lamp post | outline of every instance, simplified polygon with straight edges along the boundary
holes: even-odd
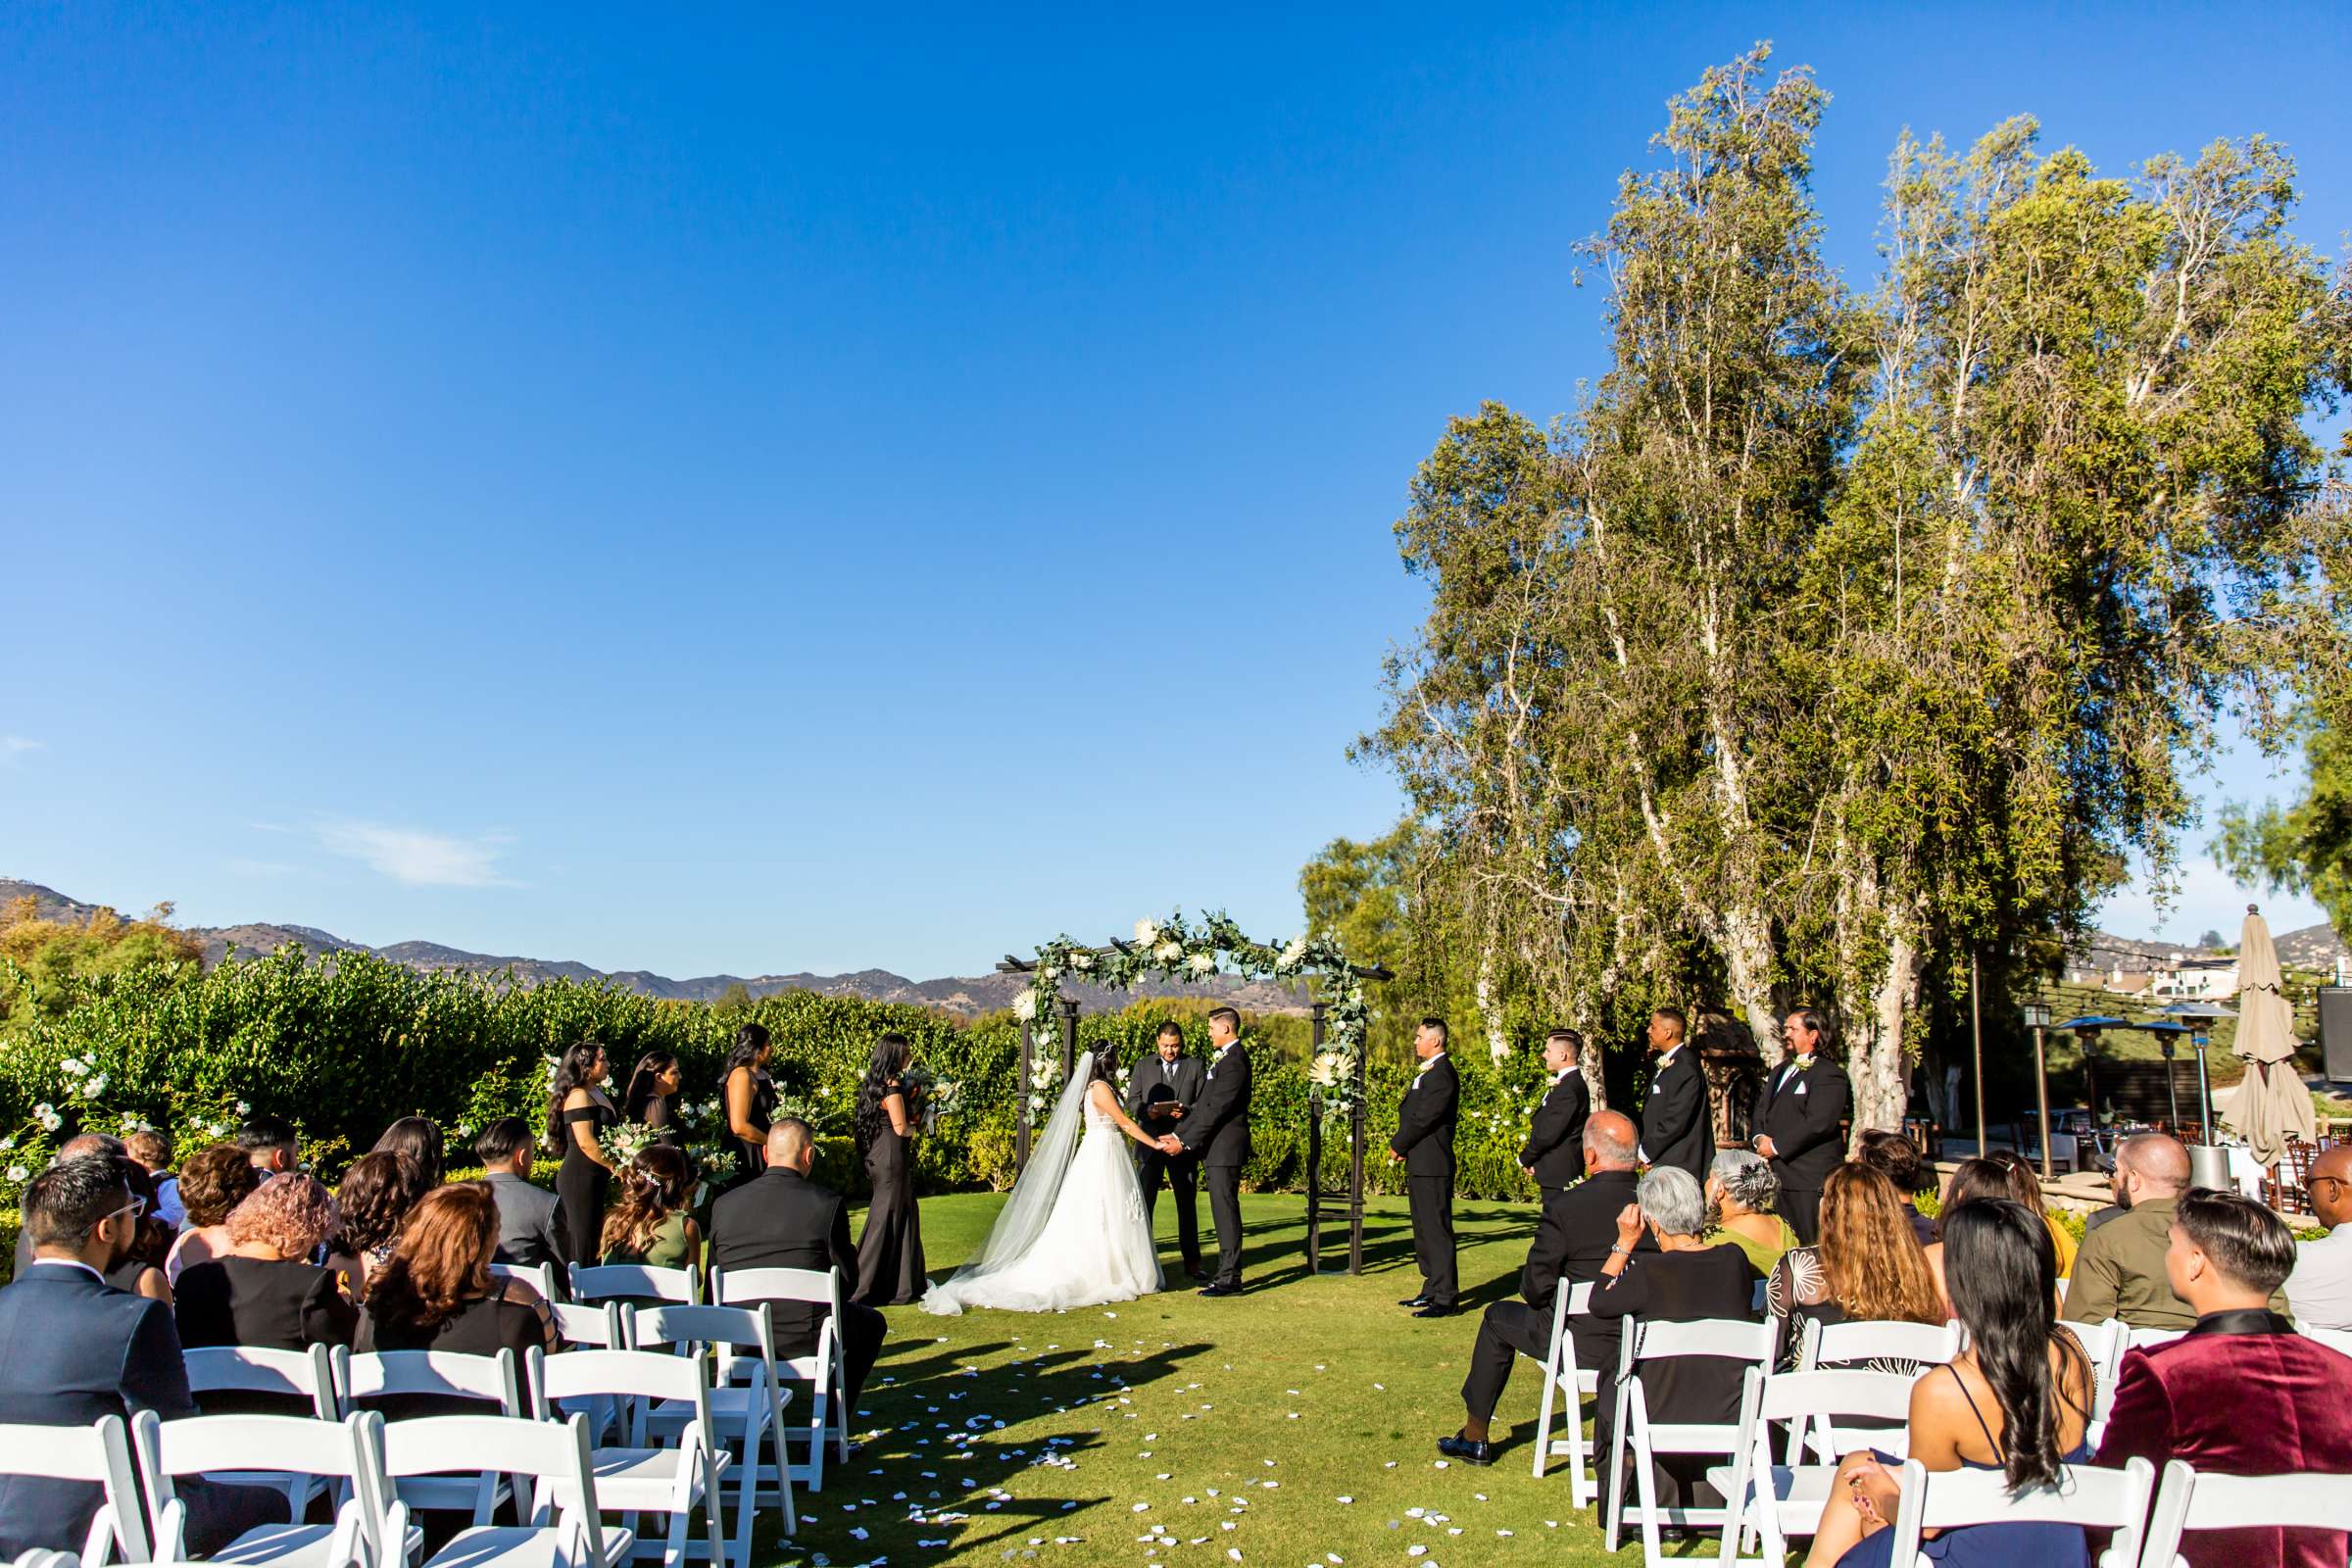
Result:
[[[1979,956],[1972,951],[1970,989],[1974,1104],[1976,1123],[1976,1152],[1983,1157],[1987,1152],[1983,1070],[1982,1033],[1981,1024]]]
[[[2024,1020],[2034,1034],[2039,1132],[2040,1175],[2045,1182],[2054,1179],[2051,1152],[2051,1128],[2047,1088],[2044,1032],[2051,1019],[2051,1007],[2038,1001],[2029,1001],[2023,1006]]]

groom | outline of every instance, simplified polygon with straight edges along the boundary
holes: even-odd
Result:
[[[1212,1054],[1199,1100],[1182,1121],[1180,1132],[1161,1136],[1158,1148],[1169,1156],[1190,1152],[1201,1156],[1219,1250],[1213,1281],[1198,1294],[1207,1298],[1241,1295],[1242,1228],[1239,1194],[1242,1169],[1250,1155],[1249,1113],[1251,1081],[1250,1059],[1239,1042],[1240,1013],[1228,1005],[1211,1009],[1207,1019]]]

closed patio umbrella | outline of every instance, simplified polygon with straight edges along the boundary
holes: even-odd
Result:
[[[2291,1059],[2298,1044],[2292,1035],[2292,1007],[2280,991],[2280,973],[2273,939],[2256,907],[2249,905],[2239,946],[2238,1024],[2233,1051],[2246,1064],[2246,1076],[2225,1111],[2225,1120],[2247,1141],[2257,1161],[2266,1167],[2277,1164],[2290,1136],[2309,1141],[2316,1136],[2316,1120],[2310,1098]]]

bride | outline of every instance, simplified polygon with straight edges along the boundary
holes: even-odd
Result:
[[[972,1306],[1041,1313],[1130,1299],[1161,1288],[1156,1251],[1126,1139],[1150,1146],[1154,1143],[1119,1106],[1111,1080],[1116,1047],[1105,1044],[1076,1071],[979,1254],[946,1283],[930,1287],[920,1303],[926,1312],[951,1316]]]

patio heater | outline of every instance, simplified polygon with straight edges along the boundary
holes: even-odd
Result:
[[[2024,1021],[2034,1034],[2039,1131],[2040,1175],[2045,1182],[2053,1180],[2051,1149],[2051,1132],[2044,1040],[2044,1032],[2051,1020],[2052,1008],[2038,1000],[2026,1002],[2023,1006]]]
[[[2199,1120],[2204,1129],[2204,1144],[2215,1144],[2207,1063],[2211,1025],[2215,1020],[2238,1016],[2234,1009],[2212,1003],[2181,1003],[2161,1009],[2161,1015],[2183,1022],[2190,1030],[2190,1043],[2196,1054],[2198,1070]]]
[[[2138,1026],[2154,1038],[2165,1064],[2170,1127],[2176,1139],[2180,1132],[2178,1094],[2174,1066],[2180,1037],[2189,1032],[2185,1026],[2178,1023],[2152,1021]]]

